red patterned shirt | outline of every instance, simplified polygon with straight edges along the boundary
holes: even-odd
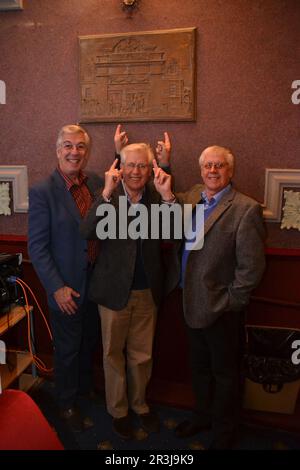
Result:
[[[86,215],[93,202],[94,199],[86,183],[88,177],[81,170],[78,177],[79,184],[74,183],[74,181],[62,172],[59,167],[57,167],[58,171],[64,180],[66,185],[67,190],[70,192],[77,206],[79,211],[82,218]],[[98,254],[99,248],[99,244],[97,240],[88,240],[87,245],[88,250],[87,254],[88,256],[88,261],[93,264],[95,261]]]

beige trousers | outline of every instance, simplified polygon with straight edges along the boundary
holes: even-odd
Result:
[[[145,400],[146,388],[150,378],[152,369],[152,349],[157,313],[157,309],[150,289],[131,291],[127,306],[123,310],[115,311],[99,305],[99,310],[101,321],[103,352],[103,361],[105,381],[106,404],[109,414],[116,418],[126,416],[130,407],[137,414],[147,413],[149,408]]]

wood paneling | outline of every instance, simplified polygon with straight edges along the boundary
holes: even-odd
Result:
[[[188,347],[179,292],[174,290],[164,302],[159,312],[154,347],[154,358],[153,373],[148,392],[149,397],[152,401],[189,408],[193,408],[194,403],[188,359]],[[267,268],[260,284],[253,294],[247,313],[247,323],[271,326],[274,325],[300,329],[300,294],[299,283],[300,261],[300,250],[278,249],[268,249],[266,253],[267,259]],[[39,281],[27,256],[26,237],[0,236],[0,252],[16,253],[21,251],[24,255],[24,279],[34,290],[47,316],[47,306],[45,292]],[[300,432],[300,403],[298,399],[295,414],[291,416],[274,413],[269,413],[250,411],[244,411],[244,419],[262,424],[280,427],[284,429]],[[52,348],[39,314],[35,316],[37,351],[43,355],[51,355]],[[99,355],[97,355],[96,364],[101,377],[101,367],[99,367]],[[101,378],[99,386],[103,386],[103,378]]]

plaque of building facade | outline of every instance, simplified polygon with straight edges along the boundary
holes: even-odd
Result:
[[[195,36],[196,28],[181,29],[120,34],[111,34],[79,37],[80,59],[80,122],[145,121],[161,121],[175,120],[190,121],[195,119]]]

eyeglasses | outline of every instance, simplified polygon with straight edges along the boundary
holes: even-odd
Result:
[[[223,169],[226,165],[227,167],[227,163],[219,162],[207,162],[203,164],[203,166],[204,168],[210,170],[213,168],[218,169]]]
[[[83,152],[87,150],[87,147],[85,143],[72,144],[71,142],[64,142],[62,145],[63,149],[67,151],[72,151],[73,148],[76,148],[77,151],[82,152]]]
[[[136,168],[143,171],[147,169],[151,165],[142,163],[135,163],[131,162],[129,163],[125,163],[124,165],[127,169],[132,170],[135,168]]]

